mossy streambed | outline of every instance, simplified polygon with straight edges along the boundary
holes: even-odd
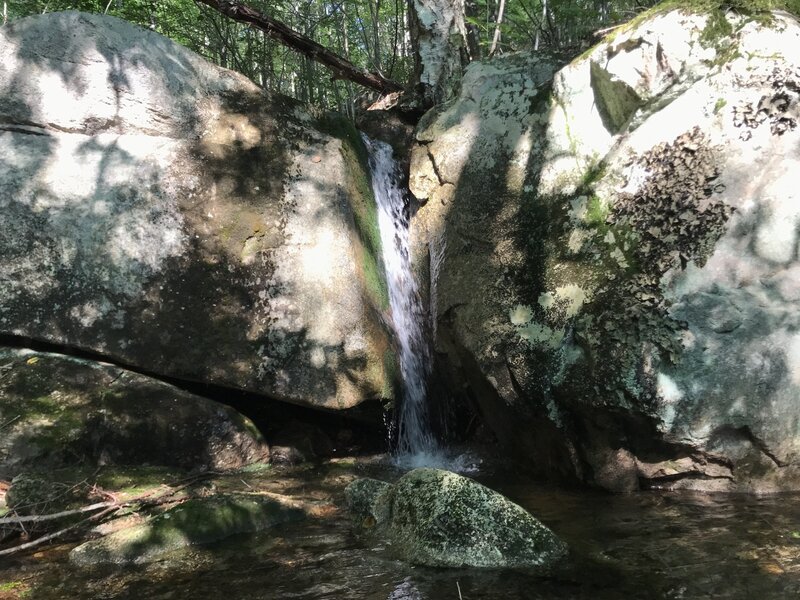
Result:
[[[537,516],[570,546],[570,556],[550,572],[515,570],[439,569],[414,567],[391,558],[379,542],[366,545],[353,534],[343,498],[343,489],[353,478],[367,476],[393,481],[403,473],[378,460],[341,460],[314,467],[241,471],[214,482],[220,491],[230,491],[236,483],[248,489],[289,497],[307,509],[307,519],[284,523],[257,534],[235,536],[214,544],[193,547],[147,564],[123,567],[78,568],[68,561],[69,544],[0,562],[0,600],[136,598],[160,599],[205,598],[422,600],[461,599],[606,599],[633,598],[678,599],[711,598],[750,599],[794,598],[800,594],[800,506],[795,495],[764,497],[645,492],[632,495],[611,495],[549,487],[500,474],[477,477],[486,484],[501,491]]]

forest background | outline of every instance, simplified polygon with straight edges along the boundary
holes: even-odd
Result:
[[[354,117],[359,108],[371,104],[380,94],[342,78],[333,77],[330,71],[310,57],[287,46],[251,26],[231,19],[203,3],[193,0],[3,0],[2,5],[2,24],[24,16],[71,9],[112,15],[161,33],[221,66],[240,72],[263,88]],[[257,12],[283,24],[364,70],[412,88],[415,76],[415,19],[430,3],[431,14],[436,15],[443,0],[249,0],[245,4]],[[459,0],[446,0],[450,10],[456,9],[465,27],[462,62],[523,50],[550,52],[576,52],[596,41],[596,33],[630,18],[653,5],[655,0]]]

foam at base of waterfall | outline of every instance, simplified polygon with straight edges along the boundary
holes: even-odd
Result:
[[[392,463],[403,469],[411,469],[424,467],[442,469],[462,474],[473,474],[480,471],[481,459],[471,452],[456,453],[438,449],[431,451],[423,451],[412,453],[401,453],[392,458]]]

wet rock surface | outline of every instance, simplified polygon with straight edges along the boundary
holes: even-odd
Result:
[[[159,559],[165,554],[193,545],[215,542],[233,535],[260,531],[284,522],[301,519],[305,516],[302,510],[288,507],[273,499],[251,495],[219,495],[212,498],[191,499],[154,517],[145,523],[127,528],[76,547],[69,554],[70,561],[78,566],[140,564]]]

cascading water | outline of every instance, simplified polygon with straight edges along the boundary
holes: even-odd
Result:
[[[412,466],[428,465],[438,462],[438,448],[430,428],[426,401],[430,359],[430,351],[424,328],[426,314],[411,268],[409,250],[409,226],[410,218],[408,197],[401,185],[402,179],[400,167],[393,158],[391,147],[385,143],[371,139],[361,134],[369,152],[373,189],[378,211],[378,217],[392,318],[397,340],[401,375],[403,383],[403,397],[397,419],[398,453],[399,462]]]

